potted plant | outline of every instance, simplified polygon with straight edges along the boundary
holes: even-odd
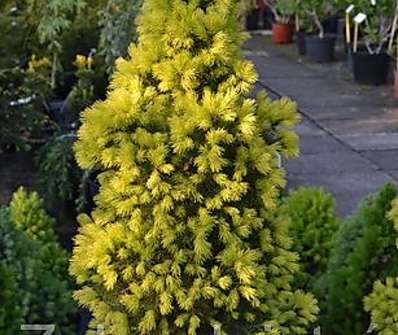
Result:
[[[298,3],[302,11],[310,22],[310,30],[312,33],[305,36],[305,47],[306,55],[312,60],[318,62],[325,62],[332,61],[334,57],[334,51],[335,47],[336,35],[326,32],[324,23],[333,13],[336,7],[334,1],[316,0],[302,0]]]
[[[239,16],[243,19],[245,23],[246,29],[250,31],[257,30],[259,27],[259,15],[260,13],[258,5],[256,0],[241,0],[239,3]]]
[[[397,0],[380,0],[373,4],[368,0],[359,0],[357,5],[360,11],[366,14],[366,19],[358,28],[354,37],[353,72],[355,82],[364,84],[377,85],[386,84],[390,67],[390,61],[391,59],[387,53],[388,49],[389,40],[395,37],[396,25],[396,20],[398,12]],[[359,45],[358,38],[358,31],[361,31],[361,45]]]
[[[302,3],[302,0],[296,0],[295,13],[295,30],[296,42],[297,48],[299,55],[305,55],[306,53],[305,36],[313,34],[312,30],[313,30],[311,21],[308,16]]]
[[[266,4],[273,13],[274,19],[272,26],[273,36],[273,42],[277,44],[291,43],[293,39],[293,31],[292,18],[296,8],[297,3],[296,0],[265,0]]]

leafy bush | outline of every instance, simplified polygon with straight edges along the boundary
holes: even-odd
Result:
[[[287,24],[291,21],[294,14],[296,13],[298,4],[297,0],[265,0],[265,2],[268,7],[272,12],[276,21],[280,23]]]
[[[18,297],[16,282],[14,274],[5,263],[2,258],[0,261],[0,299],[1,303],[0,308],[0,333],[3,335],[14,335],[19,329],[18,321],[21,320],[22,316],[21,307],[16,304]]]
[[[229,334],[265,334],[264,325],[273,326],[273,334],[307,334],[318,308],[313,296],[292,288],[294,275],[298,268],[297,255],[289,250],[290,241],[286,216],[278,215],[281,190],[285,184],[284,172],[279,166],[279,158],[297,154],[297,135],[291,130],[299,119],[295,104],[286,98],[273,102],[263,91],[255,101],[248,97],[257,77],[252,64],[241,57],[240,46],[244,38],[237,17],[237,2],[229,0],[202,1],[148,0],[139,19],[139,45],[130,47],[130,59],[118,61],[106,101],[99,101],[82,113],[82,123],[75,148],[78,162],[83,169],[99,169],[100,188],[93,214],[80,216],[81,229],[77,237],[70,269],[81,288],[75,295],[76,299],[93,313],[96,323],[104,325],[105,334],[207,334],[216,325]]]
[[[313,288],[314,281],[322,274],[326,271],[327,264],[332,246],[334,237],[338,227],[338,222],[335,211],[335,201],[333,197],[330,193],[326,193],[322,188],[308,188],[302,187],[294,191],[290,192],[289,196],[285,199],[286,212],[291,219],[290,230],[293,241],[293,245],[292,250],[296,252],[300,255],[300,262],[303,269],[297,275],[298,280],[300,287]]]
[[[47,62],[43,59],[39,64],[37,60],[32,60],[30,68],[26,71],[17,67],[0,71],[0,152],[11,148],[22,149],[29,149],[31,144],[41,139],[43,131],[49,120],[45,108],[45,102],[48,92]]]
[[[60,204],[74,199],[77,195],[77,191],[81,176],[81,172],[76,163],[73,151],[73,145],[77,139],[75,133],[67,133],[65,134],[57,134],[45,145],[38,151],[35,161],[38,168],[38,187],[41,193],[45,195],[45,199],[49,202],[50,207],[55,207]]]
[[[126,57],[130,43],[135,42],[137,37],[136,31],[135,20],[141,7],[143,0],[137,0],[127,1],[125,0],[108,0],[106,7],[99,12],[99,24],[101,28],[100,33],[100,53],[104,58],[109,72],[113,71],[116,59],[120,57]]]
[[[328,335],[339,335],[343,334],[358,335],[363,335],[369,327],[370,321],[364,310],[363,299],[371,291],[373,283],[378,279],[382,280],[387,277],[398,275],[398,253],[395,246],[396,234],[391,220],[387,218],[387,214],[390,210],[392,201],[397,195],[397,189],[388,183],[378,194],[370,197],[363,202],[356,214],[347,219],[340,225],[330,257],[326,274],[318,279],[317,287],[320,291],[319,296],[325,297],[321,302],[321,321],[323,332]]]
[[[2,294],[6,294],[9,300],[13,296],[12,304],[8,299],[2,306],[3,310],[0,319],[0,333],[6,335],[14,335],[22,324],[56,324],[56,334],[75,334],[72,319],[76,310],[72,298],[71,286],[67,274],[68,257],[66,253],[58,244],[50,228],[54,221],[46,215],[41,207],[41,203],[36,194],[28,195],[24,190],[19,190],[8,208],[3,208],[0,212],[0,265],[3,272],[0,282]],[[11,320],[5,319],[14,314]],[[43,229],[44,233],[39,230]]]
[[[325,38],[325,29],[322,23],[331,15],[337,12],[338,4],[339,0],[333,0],[329,1],[321,0],[299,0],[296,10],[301,16],[302,21],[306,22],[310,22],[310,28],[312,33],[318,33],[320,38]]]

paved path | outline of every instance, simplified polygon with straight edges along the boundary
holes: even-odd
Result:
[[[303,117],[303,123],[296,129],[301,137],[301,157],[287,163],[289,187],[296,187],[301,185],[322,186],[333,193],[337,200],[338,211],[342,216],[351,213],[356,207],[360,199],[369,193],[377,191],[385,182],[398,183],[398,101],[392,97],[391,87],[365,87],[354,84],[341,61],[330,64],[312,64],[298,57],[294,46],[274,46],[268,37],[254,35],[245,47],[246,56],[254,62],[260,77],[258,85],[266,88],[275,96],[289,96],[296,100]]]

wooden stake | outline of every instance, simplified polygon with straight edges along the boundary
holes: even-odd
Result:
[[[353,50],[355,54],[357,51],[358,43],[359,27],[359,26],[358,22],[355,22],[355,28],[354,37],[354,41]]]
[[[390,53],[393,51],[393,47],[394,37],[397,30],[398,20],[398,0],[396,2],[396,7],[391,30],[389,43],[388,50]]]
[[[349,13],[346,13],[346,40],[347,44],[350,44],[351,42],[351,38],[350,17]]]
[[[299,16],[297,13],[295,16],[296,32],[299,32],[300,30],[300,25]]]

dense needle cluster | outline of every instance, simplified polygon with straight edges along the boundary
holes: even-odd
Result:
[[[78,301],[93,312],[96,324],[102,324],[106,335],[149,334],[213,334],[213,327],[219,327],[226,334],[306,334],[318,310],[312,295],[293,289],[291,283],[298,268],[297,255],[289,250],[288,220],[278,212],[280,192],[285,184],[285,174],[279,163],[281,158],[297,154],[297,138],[292,128],[298,121],[295,104],[286,99],[272,102],[263,91],[255,100],[248,97],[257,77],[253,65],[242,57],[240,49],[244,36],[237,20],[237,3],[230,0],[147,0],[139,20],[139,43],[130,47],[128,59],[118,61],[107,98],[84,110],[76,150],[78,162],[83,169],[99,169],[100,191],[96,198],[96,208],[91,214],[80,217],[81,227],[72,259],[71,270],[81,288],[75,295]]]

